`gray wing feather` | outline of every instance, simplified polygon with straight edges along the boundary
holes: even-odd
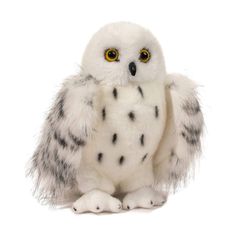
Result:
[[[66,81],[57,95],[54,103],[45,121],[40,141],[32,157],[28,170],[28,174],[34,178],[35,184],[34,192],[38,199],[42,201],[48,202],[53,204],[64,203],[70,199],[74,195],[78,194],[78,188],[76,180],[76,171],[79,165],[81,157],[81,152],[87,141],[92,134],[96,121],[96,111],[93,109],[92,102],[96,93],[96,84],[91,76],[80,79],[78,76],[74,76]]]
[[[179,186],[185,183],[194,172],[194,168],[197,158],[201,152],[201,138],[204,122],[196,90],[196,85],[191,80],[181,75],[173,74],[167,76],[166,81],[167,116],[166,127],[161,141],[154,159],[155,184],[156,188],[160,188],[166,190],[176,189]]]

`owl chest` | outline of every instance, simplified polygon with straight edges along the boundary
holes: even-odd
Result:
[[[139,84],[128,87],[114,87],[116,88],[107,87],[102,90],[98,107],[97,105],[98,115],[98,121],[95,134],[86,147],[84,153],[86,164],[94,168],[100,173],[112,179],[116,182],[121,181],[140,168],[149,168],[153,155],[157,148],[164,129],[166,115],[165,104],[165,99],[164,88],[158,83],[155,88],[152,84]]]

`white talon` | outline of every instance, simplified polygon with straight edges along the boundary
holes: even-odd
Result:
[[[121,211],[122,207],[121,208],[121,203],[118,199],[113,197],[107,193],[103,192],[99,190],[93,190],[87,193],[86,193],[82,196],[73,204],[72,208],[75,213],[91,212],[98,213],[106,211],[109,212],[117,212]]]
[[[136,208],[151,208],[157,206],[162,206],[166,201],[166,197],[162,194],[156,191],[150,187],[144,187],[133,192],[129,193],[124,197],[123,202],[123,208],[126,209],[130,210]]]

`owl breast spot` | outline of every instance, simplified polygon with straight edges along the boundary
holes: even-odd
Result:
[[[86,164],[95,169],[100,173],[117,182],[121,181],[140,168],[147,168],[148,164],[152,161],[152,156],[158,145],[162,132],[164,113],[162,99],[164,98],[159,95],[148,94],[149,90],[148,85],[147,87],[139,85],[140,86],[109,88],[105,87],[102,92],[101,103],[98,109],[100,116],[98,117],[99,121],[96,130],[97,131],[94,137],[91,141],[85,148]]]

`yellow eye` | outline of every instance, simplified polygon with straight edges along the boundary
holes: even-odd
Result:
[[[107,61],[110,62],[119,61],[119,53],[117,49],[113,48],[108,48],[110,49],[105,50],[104,56]]]
[[[141,62],[146,63],[150,60],[151,56],[151,54],[148,49],[142,48],[144,49],[140,50],[140,54],[139,59]]]

